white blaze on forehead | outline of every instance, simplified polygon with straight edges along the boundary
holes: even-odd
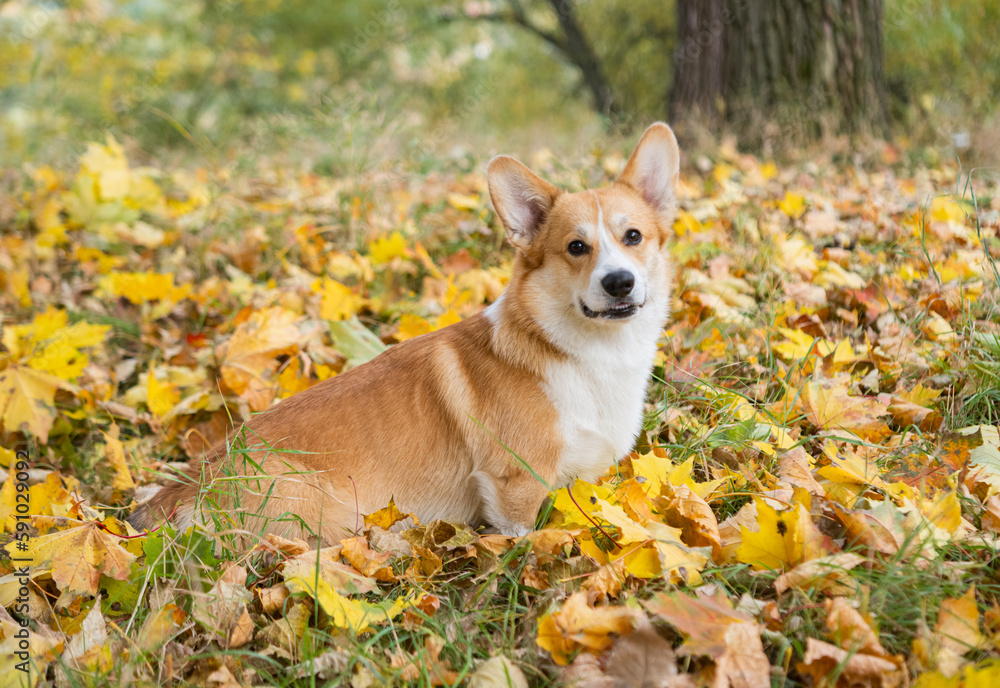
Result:
[[[597,208],[597,222],[596,231],[598,239],[598,254],[597,263],[593,274],[594,278],[599,279],[619,269],[628,269],[632,272],[630,262],[621,249],[611,231],[605,226],[603,212],[597,193],[592,190]]]

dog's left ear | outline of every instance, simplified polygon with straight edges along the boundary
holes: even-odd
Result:
[[[618,179],[640,193],[643,197],[660,215],[671,217],[675,206],[677,185],[679,170],[679,148],[675,137],[670,127],[662,122],[657,122],[647,128]]]

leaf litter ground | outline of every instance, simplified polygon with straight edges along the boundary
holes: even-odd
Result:
[[[0,641],[7,664],[0,683],[261,685],[416,684],[634,686],[866,685],[983,686],[1000,682],[1000,436],[1000,329],[997,315],[1000,195],[995,183],[887,146],[853,167],[821,159],[782,168],[722,146],[683,173],[674,251],[680,267],[674,317],[665,331],[638,449],[599,481],[553,492],[535,531],[521,540],[475,533],[457,522],[418,523],[391,504],[360,522],[357,536],[328,548],[240,531],[240,514],[208,513],[218,532],[161,530],[143,537],[123,522],[129,508],[180,460],[196,458],[250,414],[373,357],[390,345],[467,318],[497,298],[510,274],[510,256],[489,206],[483,175],[446,169],[424,174],[381,171],[343,180],[274,167],[243,176],[192,167],[173,171],[133,166],[117,141],[91,144],[75,170],[32,166],[6,173],[0,204],[0,277],[3,312],[0,359],[3,560],[0,564]],[[571,189],[615,176],[623,163],[617,152],[584,161],[580,177],[553,167],[542,151],[537,170]],[[26,544],[16,539],[18,489],[30,505]],[[32,456],[25,488],[17,488],[14,448]],[[31,558],[30,585],[22,590],[12,557]],[[30,675],[15,671],[17,650],[27,653]],[[31,621],[27,640],[16,637],[21,617]]]

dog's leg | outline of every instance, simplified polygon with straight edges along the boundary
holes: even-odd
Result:
[[[516,470],[505,476],[496,476],[481,472],[473,474],[478,483],[482,504],[482,517],[501,533],[508,536],[520,537],[532,531],[539,508],[548,492],[547,488],[535,477],[523,470]]]

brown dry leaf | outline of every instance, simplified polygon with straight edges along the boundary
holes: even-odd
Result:
[[[641,612],[626,607],[592,606],[587,602],[587,593],[581,591],[570,596],[559,611],[546,613],[539,619],[537,643],[539,647],[549,651],[557,664],[564,666],[569,663],[569,655],[580,648],[597,655],[613,645],[611,634],[623,635],[630,632]]]
[[[444,563],[441,557],[432,549],[421,547],[417,545],[412,545],[414,559],[410,566],[406,572],[405,577],[431,577],[443,568]]]
[[[290,592],[285,585],[281,584],[267,588],[255,588],[254,592],[257,596],[264,612],[270,614],[281,612],[290,596]]]
[[[209,674],[206,679],[207,683],[218,688],[244,688],[226,665],[222,665],[217,669]]]
[[[616,679],[604,673],[598,658],[588,653],[581,653],[575,657],[572,663],[562,669],[557,676],[559,684],[568,688],[619,688]]]
[[[760,634],[762,627],[751,617],[733,608],[723,593],[713,597],[695,598],[678,593],[663,593],[644,603],[647,610],[662,618],[680,630],[687,638],[677,652],[690,655],[707,655],[716,662],[716,686],[723,688],[727,685],[733,688],[754,688],[770,684],[770,664],[763,650]]]
[[[841,596],[825,601],[826,625],[829,639],[843,649],[860,652],[864,654],[886,657],[888,653],[881,645],[875,632],[869,624],[854,607],[849,599]]]
[[[391,567],[386,565],[392,556],[391,553],[377,553],[373,551],[364,537],[355,537],[341,541],[342,555],[354,568],[364,576],[387,582],[396,581],[395,575],[392,571]]]
[[[988,498],[984,506],[985,508],[981,518],[981,528],[989,532],[996,533],[1000,533],[1000,496],[994,495]]]
[[[440,653],[446,642],[438,636],[430,635],[424,640],[424,651],[416,656],[410,656],[401,649],[389,654],[391,668],[400,669],[399,677],[405,681],[413,681],[428,677],[431,685],[451,685],[457,682],[459,674],[452,670],[448,662],[439,658]]]
[[[799,672],[812,677],[813,685],[819,688],[829,686],[836,686],[840,688],[894,688],[906,684],[908,676],[905,669],[889,659],[870,655],[853,653],[831,644],[811,638],[807,638],[806,651],[802,661],[798,665]]]
[[[411,607],[406,609],[403,614],[404,627],[411,628],[422,625],[424,621],[424,617],[433,617],[441,604],[441,599],[437,596],[429,593],[421,596],[417,602]]]
[[[469,678],[468,688],[528,688],[528,683],[520,668],[504,656],[495,656],[478,664],[475,672]]]
[[[597,601],[610,597],[617,597],[622,589],[628,574],[624,556],[608,563],[586,578],[581,588],[595,594]]]
[[[280,553],[288,557],[295,557],[303,554],[311,550],[310,546],[303,540],[298,538],[294,538],[290,540],[268,532],[264,540],[255,546],[253,551],[265,551],[273,553]]]
[[[263,628],[257,633],[256,642],[268,645],[277,650],[278,654],[290,660],[298,656],[300,641],[313,615],[313,607],[311,601],[292,603],[285,614]]]
[[[832,507],[838,518],[847,530],[847,544],[861,544],[881,554],[890,556],[896,553],[903,544],[905,536],[901,528],[904,516],[888,501],[869,511],[857,510],[847,510],[834,503]]]
[[[937,411],[903,399],[899,397],[894,397],[888,407],[888,412],[892,415],[897,426],[905,428],[915,426],[924,431],[935,432],[940,429],[944,419],[942,415]]]
[[[526,564],[522,570],[520,580],[521,584],[539,591],[544,591],[549,589],[549,574],[544,570],[530,564]]]
[[[248,612],[244,607],[243,613],[237,621],[232,630],[227,647],[230,649],[241,647],[252,641],[255,626]]]
[[[207,594],[196,595],[192,615],[207,631],[219,635],[222,642],[230,638],[231,632],[246,612],[246,605],[252,600],[252,594],[246,587],[247,572],[243,566],[230,562],[220,577]]]
[[[858,583],[849,574],[850,570],[866,561],[864,557],[847,551],[834,554],[807,561],[784,573],[775,580],[775,589],[779,596],[792,587],[804,590],[815,590],[836,595],[850,594],[857,591]]]
[[[466,524],[444,520],[435,520],[426,525],[408,529],[401,534],[403,538],[412,544],[429,549],[438,549],[453,550],[468,547],[475,544],[479,539],[475,532]]]
[[[565,554],[567,549],[573,545],[575,541],[572,533],[566,530],[554,528],[530,532],[526,537],[532,542],[532,551],[537,555],[559,556]],[[539,563],[544,563],[540,558]]]
[[[847,431],[869,441],[876,442],[892,433],[887,426],[880,418],[888,412],[888,403],[875,398],[865,397],[853,397],[848,394],[849,376],[839,376],[831,379],[813,379],[803,387],[801,400],[805,411],[811,423],[822,430],[831,431]]]
[[[792,488],[799,487],[816,496],[825,497],[826,493],[813,475],[811,465],[811,456],[801,447],[795,447],[782,455],[779,465],[778,474],[782,481]]]
[[[678,674],[675,654],[671,644],[659,636],[646,618],[640,618],[637,628],[633,633],[618,640],[605,661],[605,673],[618,681],[618,685],[639,688],[679,688],[683,682]]]
[[[711,508],[705,500],[685,485],[677,486],[664,482],[661,486],[661,496],[652,501],[668,525],[681,529],[681,539],[684,544],[694,547],[708,546],[712,547],[713,557],[718,561],[721,554],[721,541],[718,522]]]

